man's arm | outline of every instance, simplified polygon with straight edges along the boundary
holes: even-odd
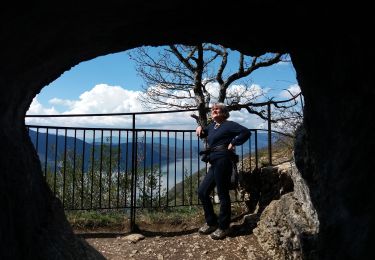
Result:
[[[235,130],[238,134],[231,142],[232,146],[241,145],[247,141],[250,137],[251,135],[251,131],[247,128],[239,124],[236,124]],[[229,145],[228,148],[229,150]]]
[[[207,137],[208,133],[207,128],[203,128],[200,126],[199,125],[196,129],[196,135],[201,138]]]

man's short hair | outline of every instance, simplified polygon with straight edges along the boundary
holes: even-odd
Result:
[[[224,103],[218,102],[219,103],[214,103],[213,102],[212,107],[219,107],[221,111],[222,112],[225,119],[227,119],[231,116],[230,115],[229,111],[227,107]]]

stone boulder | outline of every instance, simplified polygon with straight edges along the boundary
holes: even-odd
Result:
[[[253,232],[262,248],[267,252],[272,259],[291,259],[314,258],[316,239],[319,229],[319,223],[316,212],[310,200],[309,190],[296,167],[294,162],[287,162],[276,166],[265,167],[260,170],[260,190],[262,191],[259,200],[258,208],[256,213],[259,214],[259,220],[256,227]]]

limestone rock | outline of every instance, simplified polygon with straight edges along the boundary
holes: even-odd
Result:
[[[319,229],[319,222],[317,218],[316,212],[310,200],[309,191],[293,162],[289,162],[275,167],[270,167],[264,172],[269,172],[277,173],[284,178],[289,177],[293,182],[294,191],[281,196],[280,199],[272,200],[265,208],[261,215],[257,226],[253,232],[262,248],[268,253],[271,258],[276,259],[300,259],[307,254],[312,254],[314,251],[316,235]],[[281,194],[281,190],[277,191]]]

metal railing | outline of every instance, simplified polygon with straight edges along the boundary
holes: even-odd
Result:
[[[129,211],[132,231],[135,224],[135,214],[137,208],[158,208],[199,205],[197,190],[204,174],[207,170],[207,165],[200,161],[199,152],[203,147],[203,142],[196,137],[195,130],[178,130],[140,129],[136,128],[136,115],[160,113],[171,113],[186,112],[187,110],[106,114],[44,115],[27,115],[27,117],[118,116],[128,115],[132,116],[132,128],[97,128],[27,125],[30,137],[40,158],[44,178],[53,192],[61,201],[66,210],[124,209]],[[268,151],[268,163],[272,164],[272,127],[268,123],[268,129],[251,129],[252,134],[250,139],[244,144],[236,148],[236,152],[240,157],[240,170],[247,171],[259,167],[259,155],[261,151]],[[236,193],[234,202],[238,202],[241,198]]]

